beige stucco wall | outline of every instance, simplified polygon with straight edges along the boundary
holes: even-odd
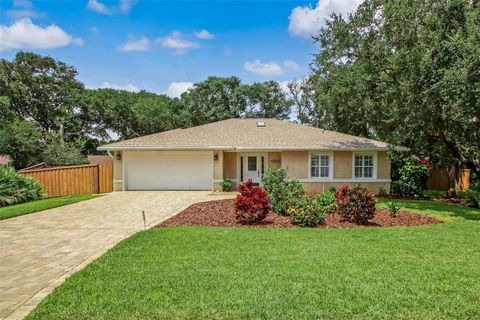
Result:
[[[351,151],[335,151],[334,154],[334,161],[333,159],[334,165],[334,179],[351,179],[352,177],[352,157],[353,155]]]
[[[224,152],[223,155],[223,160],[224,158],[223,165],[223,178],[228,179],[236,179],[237,177],[237,153],[233,152]]]
[[[377,160],[378,162],[377,169],[378,167],[377,178],[380,179],[390,179],[391,172],[391,162],[389,158],[388,157],[387,152],[378,152],[378,156]]]
[[[390,183],[367,182],[357,183],[342,183],[324,182],[326,183],[320,182],[302,182],[302,186],[303,185],[306,192],[310,194],[314,194],[321,193],[327,191],[330,187],[334,187],[337,189],[343,185],[347,184],[351,187],[358,184],[364,187],[366,187],[369,192],[378,193],[379,187],[383,186],[387,191],[390,190]]]
[[[223,151],[214,151],[213,154],[217,154],[218,156],[218,160],[214,161],[214,179],[216,180],[223,179],[223,155],[224,155]]]
[[[309,155],[308,151],[286,151],[282,153],[281,158],[282,168],[287,169],[287,177],[294,179],[308,179],[308,155]]]
[[[122,191],[123,189],[122,179],[123,177],[122,163],[123,159],[123,155],[121,151],[116,151],[115,153],[114,151],[113,169],[114,191]],[[117,155],[121,155],[121,160],[117,160]]]
[[[281,166],[281,161],[282,157],[281,156],[281,152],[269,152],[268,155],[268,168],[280,168]]]

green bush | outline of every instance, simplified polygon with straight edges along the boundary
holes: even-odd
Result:
[[[313,200],[315,204],[324,208],[329,212],[331,212],[336,211],[337,207],[335,196],[334,192],[328,191],[330,192],[321,193],[314,196],[313,195]]]
[[[288,214],[288,208],[298,206],[298,203],[305,194],[303,187],[297,180],[287,180],[287,174],[285,169],[268,169],[265,173],[263,179],[263,187],[267,192],[273,211],[279,214]]]
[[[42,192],[43,186],[35,180],[29,177],[25,177],[20,174],[11,166],[0,166],[0,207],[36,200],[42,198]]]
[[[313,227],[322,224],[328,211],[328,206],[321,205],[321,201],[317,201],[316,197],[312,196],[304,195],[301,200],[297,202],[297,206],[288,208],[287,213],[290,215],[292,222],[302,227]]]
[[[362,224],[367,224],[369,220],[373,218],[376,212],[375,205],[376,200],[374,194],[367,191],[367,189],[358,185],[351,188],[347,185],[344,185],[336,191],[335,196],[338,208],[337,211],[345,220]]]
[[[384,197],[388,196],[388,192],[385,186],[386,185],[381,185],[378,190],[378,194],[379,196]]]
[[[220,183],[220,187],[221,187],[223,192],[229,192],[233,191],[234,187],[234,183],[230,180],[229,179],[225,179]]]
[[[416,156],[408,156],[396,160],[398,168],[398,175],[397,180],[392,183],[392,189],[393,193],[398,194],[405,196],[412,196],[416,195],[418,196],[422,195],[424,189],[425,189],[428,176],[428,161],[422,160]]]
[[[469,206],[477,208],[480,208],[480,193],[479,191],[469,190],[466,194],[466,204]]]

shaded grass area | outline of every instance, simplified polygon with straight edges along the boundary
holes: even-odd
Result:
[[[404,209],[443,218],[444,224],[416,227],[334,229],[280,229],[188,227],[155,229],[139,233],[122,242],[102,257],[71,277],[48,297],[29,315],[28,319],[206,319],[307,319],[316,318],[339,319],[397,319],[480,318],[480,267],[480,224],[478,220],[480,211],[453,204],[422,201],[406,201],[392,200]]]
[[[36,212],[48,209],[62,206],[95,198],[102,195],[89,194],[87,195],[68,196],[60,197],[43,199],[9,206],[0,208],[0,220],[6,219],[27,214]]]

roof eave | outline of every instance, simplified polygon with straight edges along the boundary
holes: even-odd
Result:
[[[141,146],[102,146],[97,149],[103,151],[202,151],[215,150],[236,151],[234,150],[243,151],[251,150],[274,151],[304,151],[302,150],[311,151],[317,150],[318,151],[387,151],[389,147],[352,147],[348,148],[330,147],[290,147],[286,146],[270,147],[224,146],[188,147],[177,147]],[[404,147],[394,147],[394,150],[399,151],[409,151],[409,149]]]

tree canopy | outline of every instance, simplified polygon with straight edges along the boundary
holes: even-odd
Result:
[[[461,163],[479,173],[480,145],[480,16],[480,5],[477,1],[455,0],[415,0],[411,1],[367,0],[353,13],[345,17],[333,14],[315,38],[320,47],[313,64],[314,71],[311,78],[315,93],[315,109],[313,122],[319,126],[343,132],[382,140],[409,147],[416,153],[431,157],[434,163],[450,166],[454,176]]]

